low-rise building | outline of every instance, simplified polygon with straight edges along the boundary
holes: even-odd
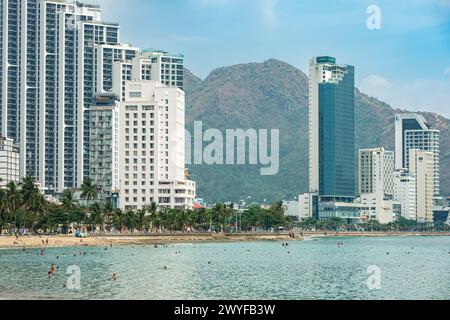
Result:
[[[20,183],[20,153],[19,148],[12,139],[6,138],[0,136],[0,188],[4,188],[11,182]]]
[[[393,212],[394,177],[394,169],[395,165],[394,158],[394,152],[387,151],[383,148],[376,148],[374,149],[364,149],[359,151],[359,189],[361,200],[361,215],[364,220],[376,220],[384,224],[392,222],[394,217]]]
[[[399,170],[395,172],[394,179],[394,201],[397,213],[397,218],[402,217],[409,220],[417,220],[417,208],[416,210],[417,203],[416,180],[416,175],[408,172],[404,170]]]

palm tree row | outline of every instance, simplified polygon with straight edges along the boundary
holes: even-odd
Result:
[[[119,233],[130,232],[151,233],[160,232],[230,232],[238,229],[243,230],[266,229],[281,226],[287,226],[288,223],[279,202],[266,211],[256,206],[238,214],[234,209],[233,205],[217,204],[213,208],[196,210],[164,209],[158,208],[157,204],[152,203],[140,210],[135,211],[115,209],[110,202],[101,204],[98,200],[98,189],[89,179],[85,180],[80,190],[80,199],[84,201],[82,205],[77,201],[73,191],[65,190],[59,199],[60,205],[48,202],[38,188],[33,178],[27,177],[18,185],[12,182],[7,185],[6,189],[0,189],[0,234],[5,233],[27,232],[32,233],[67,233],[79,230],[94,233],[114,232]]]

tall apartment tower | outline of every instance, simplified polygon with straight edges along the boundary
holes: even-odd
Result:
[[[357,192],[356,175],[355,119],[355,75],[353,66],[336,64],[335,58],[329,57],[318,57],[310,60],[309,129],[309,170],[310,192],[315,192],[322,196],[338,196],[355,197]]]
[[[393,203],[392,203],[394,192],[394,152],[384,150],[384,148],[377,148],[375,149],[365,149],[359,151],[359,190],[362,205],[361,214],[369,219],[373,219],[383,223],[388,223],[393,221]]]
[[[434,184],[434,154],[431,152],[426,152],[416,149],[409,149],[409,172],[416,176],[416,201],[417,221],[422,222],[433,222],[433,193],[435,185]]]
[[[90,178],[93,184],[103,191],[108,196],[119,192],[119,127],[119,98],[114,94],[108,93],[96,95],[95,103],[90,110]]]
[[[1,134],[18,142],[20,149],[20,175],[37,177],[43,189],[60,192],[67,188],[79,187],[85,177],[89,176],[89,109],[94,103],[94,97],[97,92],[108,91],[111,86],[111,72],[113,61],[133,58],[137,50],[126,46],[123,50],[119,50],[119,25],[112,23],[101,22],[101,10],[99,6],[59,0],[1,0],[0,5],[0,33],[1,37],[0,70],[0,130]]]
[[[120,126],[119,137],[120,207],[124,209],[140,209],[154,201],[161,209],[168,208],[192,209],[195,198],[195,183],[187,179],[185,168],[185,92],[176,87],[169,87],[157,81],[132,80],[125,82],[125,99],[120,104],[119,110]]]
[[[402,114],[396,115],[395,128],[395,142],[396,170],[408,169],[410,160],[410,150],[415,149],[433,153],[434,167],[434,188],[433,193],[434,197],[440,197],[440,131],[431,129],[431,128],[422,115],[414,113],[410,114]]]

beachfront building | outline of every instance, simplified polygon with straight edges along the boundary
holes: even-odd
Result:
[[[433,222],[433,211],[434,179],[434,154],[431,152],[426,152],[412,148],[409,152],[409,172],[416,175],[416,216],[417,221],[431,223]]]
[[[352,223],[359,218],[360,207],[359,203],[353,203],[357,194],[356,169],[355,122],[355,82],[354,67],[349,65],[341,65],[336,63],[336,59],[332,57],[317,57],[310,60],[309,119],[309,193],[318,195],[318,204],[310,207],[309,212],[317,208],[317,219],[327,219],[335,217],[340,217]]]
[[[328,220],[334,218],[340,218],[344,220],[347,224],[352,225],[356,225],[360,223],[361,219],[361,204],[358,198],[352,197],[334,197],[320,196],[318,204],[319,220]]]
[[[305,193],[298,196],[299,208],[300,220],[304,220],[309,218],[313,218],[318,219],[318,209],[319,211],[318,205],[319,197],[317,193]]]
[[[160,209],[169,208],[192,209],[195,199],[195,183],[187,178],[185,167],[185,99],[184,92],[176,87],[169,87],[157,81],[132,80],[125,83],[125,100],[120,103],[120,123],[119,171],[120,181],[120,208],[125,209],[140,209],[153,202],[157,203]]]
[[[321,195],[354,197],[357,193],[356,175],[355,118],[355,98],[354,93],[355,87],[354,66],[336,64],[335,58],[329,57],[318,57],[310,60],[309,126],[309,170],[310,192],[317,192]]]
[[[416,180],[416,175],[405,170],[397,170],[394,174],[394,204],[398,209],[398,218],[402,217],[409,220],[417,220],[417,211],[416,207],[417,203]]]
[[[384,224],[392,222],[394,217],[393,212],[394,178],[394,152],[387,151],[383,148],[377,148],[373,149],[364,149],[359,151],[359,190],[361,201],[361,216],[363,220],[376,220]]]
[[[0,188],[4,188],[11,182],[18,183],[20,182],[19,159],[20,158],[19,149],[12,139],[7,138],[0,136]]]
[[[97,72],[96,45],[117,45],[119,41],[119,25],[112,23],[101,22],[101,7],[72,1],[29,0],[25,1],[2,1],[0,20],[1,29],[0,82],[1,91],[0,130],[2,135],[11,138],[18,143],[20,150],[20,175],[36,177],[44,189],[59,192],[66,188],[80,187],[85,177],[89,175],[89,108],[93,103],[97,80],[103,76]],[[105,67],[111,62],[104,60]]]
[[[62,192],[66,188],[79,188],[85,177],[89,176],[90,148],[89,109],[94,103],[95,93],[110,91],[112,63],[117,60],[130,59],[137,55],[137,49],[126,45],[120,45],[119,32],[119,25],[102,21],[101,7],[94,5],[84,4],[74,1],[28,0],[24,1],[2,1],[0,11],[1,38],[0,71],[0,98],[1,102],[0,119],[0,133],[17,141],[20,149],[20,176],[35,176],[46,191]]]
[[[408,113],[396,115],[395,122],[395,144],[396,170],[409,169],[410,155],[409,151],[415,149],[433,153],[434,169],[433,167],[434,177],[434,187],[433,194],[435,198],[440,198],[440,134],[439,130],[433,130],[422,115],[415,113]]]
[[[119,192],[119,103],[119,99],[116,95],[104,93],[96,95],[95,103],[90,109],[90,163],[89,163],[91,183],[110,199],[114,206],[118,205],[117,197]]]

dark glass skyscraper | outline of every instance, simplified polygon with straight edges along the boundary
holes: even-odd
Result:
[[[344,196],[349,197],[356,196],[356,157],[355,134],[355,75],[353,66],[336,64],[335,58],[329,57],[320,57],[311,61],[310,76],[310,178],[310,192],[317,192],[321,195],[332,196]]]

